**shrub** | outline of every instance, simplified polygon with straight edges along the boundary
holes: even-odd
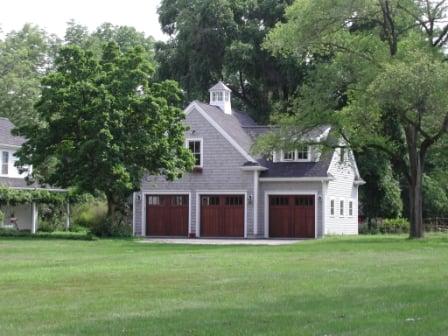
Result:
[[[379,229],[381,233],[408,233],[410,229],[410,224],[408,220],[404,218],[396,218],[392,219],[386,219],[383,221],[381,226],[379,226]]]
[[[99,237],[130,237],[132,234],[132,229],[130,225],[124,221],[119,221],[115,224],[112,224],[106,217],[102,222],[97,222],[90,227],[91,232],[95,235]]]

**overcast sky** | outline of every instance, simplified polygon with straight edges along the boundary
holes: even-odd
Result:
[[[157,39],[162,39],[166,40],[166,36],[162,34],[158,21],[157,8],[161,0],[0,0],[0,26],[4,33],[13,30],[19,29],[26,23],[34,23],[44,28],[49,32],[63,37],[65,32],[66,22],[72,19],[81,24],[88,26],[91,31],[102,23],[107,22],[117,25],[126,25],[135,27],[139,31],[143,31],[147,35],[151,35]]]

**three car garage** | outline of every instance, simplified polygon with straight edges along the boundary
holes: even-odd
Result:
[[[196,206],[196,214],[199,220],[199,237],[230,238],[245,238],[246,204],[246,194],[199,194]],[[268,236],[272,238],[314,238],[316,229],[315,200],[315,195],[268,195],[267,228]],[[180,194],[167,195],[146,195],[146,236],[184,237],[196,236],[189,231],[189,225],[191,213],[191,196],[186,194]]]

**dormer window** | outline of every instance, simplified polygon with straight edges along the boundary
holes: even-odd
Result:
[[[283,162],[297,162],[310,161],[310,146],[304,145],[305,146],[300,146],[299,149],[292,151],[281,151],[280,157],[280,161]],[[275,161],[276,156],[277,157],[274,152],[274,163]]]
[[[283,155],[283,160],[286,161],[294,161],[296,156],[295,155],[295,151],[290,151],[288,152],[284,152]]]
[[[200,168],[202,168],[203,164],[203,156],[202,151],[203,153],[202,143],[202,139],[187,139],[187,145],[194,157],[195,161],[195,167]]]

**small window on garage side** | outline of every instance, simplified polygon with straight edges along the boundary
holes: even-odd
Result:
[[[187,139],[188,147],[192,153],[194,157],[195,161],[195,166],[198,167],[202,167],[202,140],[200,139]]]
[[[294,161],[295,159],[295,151],[289,151],[287,152],[283,152],[283,160],[286,161]]]
[[[309,153],[309,147],[305,145],[300,147],[299,148],[297,151],[297,160],[308,160],[309,158],[308,151]]]
[[[160,205],[160,197],[158,196],[148,196],[148,205]]]
[[[332,199],[330,201],[330,216],[334,216],[335,214],[335,201],[336,200]]]
[[[343,217],[344,215],[344,200],[340,200],[340,216]]]
[[[2,175],[8,175],[9,171],[9,152],[5,151],[3,151],[2,154]]]
[[[348,210],[349,212],[349,216],[352,217],[353,215],[353,201],[349,201],[349,206]]]

